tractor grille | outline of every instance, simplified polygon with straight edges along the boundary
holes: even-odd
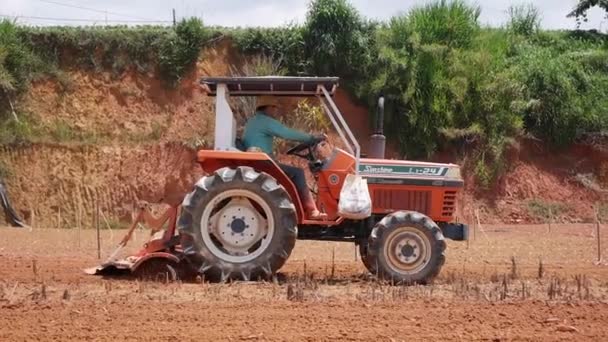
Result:
[[[445,191],[444,194],[443,201],[442,216],[451,216],[454,214],[456,201],[456,191]]]
[[[374,207],[378,208],[394,210],[413,210],[425,214],[429,213],[431,206],[431,191],[402,191],[379,189],[373,190],[373,199],[372,197]]]

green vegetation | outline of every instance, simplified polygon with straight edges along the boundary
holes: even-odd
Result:
[[[481,184],[489,185],[506,170],[505,151],[520,135],[530,134],[557,148],[570,144],[582,133],[608,131],[608,36],[596,32],[572,31],[544,31],[540,29],[540,13],[531,5],[514,6],[509,10],[510,18],[504,28],[488,28],[480,26],[478,19],[482,7],[472,6],[461,0],[437,0],[382,22],[369,21],[346,0],[312,0],[305,23],[278,28],[205,28],[197,18],[185,21],[174,27],[34,28],[17,26],[5,20],[0,26],[0,110],[8,114],[8,99],[18,96],[33,78],[48,74],[62,80],[60,69],[68,67],[84,67],[93,70],[113,70],[117,75],[128,69],[144,72],[156,71],[168,86],[175,86],[194,64],[202,47],[215,37],[229,36],[236,47],[247,57],[265,56],[279,64],[271,67],[291,75],[340,75],[344,87],[374,112],[377,98],[382,93],[386,99],[386,133],[409,158],[426,158],[441,148],[466,145],[475,152],[470,160]],[[10,128],[28,135],[27,123],[10,123]],[[21,133],[0,134],[3,141],[14,139]],[[69,79],[61,82],[69,89]],[[587,1],[591,6],[604,3]],[[66,133],[58,130],[60,138]]]
[[[386,126],[389,139],[396,140],[402,151],[412,158],[427,158],[441,146],[469,144],[475,151],[473,167],[482,185],[489,185],[505,171],[504,150],[524,133],[531,134],[556,147],[572,143],[579,133],[608,130],[608,38],[602,34],[578,31],[540,31],[539,11],[529,4],[510,8],[510,19],[504,29],[481,28],[478,22],[480,9],[458,0],[452,1],[439,0],[413,9],[384,23],[375,23],[366,20],[344,0],[318,0],[311,3],[306,23],[301,27],[266,30],[250,29],[237,34],[236,44],[246,53],[263,53],[279,57],[289,74],[320,75],[335,74],[343,78],[343,85],[373,110],[378,95],[386,95]]]
[[[596,6],[604,10],[608,13],[608,0],[579,0],[577,4],[572,11],[568,16],[576,18],[578,23],[582,21],[587,21],[587,14],[588,10]]]
[[[6,180],[12,177],[13,175],[12,169],[11,169],[10,165],[3,161],[0,161],[0,179],[5,180]]]
[[[509,21],[506,29],[513,33],[529,37],[537,33],[540,28],[540,13],[537,8],[530,4],[522,4],[513,6],[508,9],[509,17]]]
[[[538,200],[532,200],[528,202],[528,211],[532,216],[542,220],[546,222],[549,222],[553,220],[563,212],[564,208],[563,204],[559,203],[553,203],[545,202]]]
[[[608,222],[608,202],[599,202],[597,210],[598,217],[603,224],[604,222],[604,224]],[[0,169],[1,171],[1,167]]]
[[[196,18],[192,18],[181,22],[174,30],[171,30],[166,38],[160,45],[160,52],[158,58],[161,76],[173,86],[176,86],[184,75],[193,67],[199,55],[202,44],[208,37],[208,33],[203,26],[202,21]]]
[[[118,75],[130,68],[143,72],[153,71],[158,66],[160,76],[170,86],[176,85],[184,74],[188,72],[197,60],[200,50],[213,35],[210,29],[205,28],[199,19],[193,18],[180,22],[175,28],[151,26],[131,27],[122,26],[104,27],[20,27],[8,20],[0,21],[0,85],[10,85],[4,89],[23,90],[37,73],[49,73],[60,68],[70,68],[75,67],[96,70],[111,70]]]
[[[3,120],[0,124],[0,145],[5,145],[26,144],[31,143],[35,136],[36,136],[37,130],[27,121],[22,120],[18,121],[12,119]]]
[[[305,99],[298,102],[297,106],[291,115],[283,117],[284,123],[289,127],[294,127],[304,131],[313,132],[325,132],[331,129],[331,124],[321,107],[310,101]]]

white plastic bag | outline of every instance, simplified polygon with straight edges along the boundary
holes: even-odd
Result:
[[[341,189],[338,210],[339,215],[345,218],[356,219],[363,219],[369,217],[372,211],[371,204],[371,199],[368,188],[367,180],[358,175],[348,174]]]

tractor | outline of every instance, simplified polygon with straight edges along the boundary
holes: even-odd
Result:
[[[310,240],[352,242],[358,246],[363,264],[374,276],[397,283],[426,284],[437,276],[445,260],[446,238],[462,242],[468,238],[468,225],[455,222],[457,197],[464,184],[458,165],[384,159],[385,139],[383,132],[384,99],[380,97],[374,133],[371,137],[368,158],[363,158],[359,144],[333,100],[340,80],[336,77],[272,77],[205,77],[199,82],[207,95],[215,98],[215,134],[214,149],[197,151],[197,160],[206,175],[196,182],[193,191],[185,196],[181,205],[170,209],[168,230],[159,238],[150,242],[137,254],[121,261],[111,260],[87,273],[101,273],[110,268],[136,272],[137,268],[159,270],[153,267],[144,268],[142,264],[154,262],[171,270],[172,277],[179,273],[174,268],[183,266],[190,271],[218,281],[266,279],[273,276],[287,261],[297,240]],[[322,159],[316,154],[318,141],[299,144],[285,152],[306,160],[316,183],[316,203],[327,216],[321,220],[313,220],[307,217],[297,190],[293,183],[270,156],[262,152],[250,152],[239,149],[236,121],[228,100],[230,96],[273,96],[316,97],[346,148],[334,147],[330,157]],[[347,219],[337,214],[342,184],[348,175],[358,175],[367,181],[372,207],[371,216],[360,220]],[[123,239],[120,246],[125,247],[127,239]]]

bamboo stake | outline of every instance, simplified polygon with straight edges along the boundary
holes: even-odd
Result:
[[[552,229],[551,223],[552,224],[553,215],[552,214],[552,210],[550,206],[549,207],[549,211],[548,226],[548,230],[550,234]]]
[[[598,264],[602,263],[601,244],[600,224],[599,209],[599,205],[597,205],[596,208],[596,221],[597,251],[597,262]]]
[[[481,225],[479,216],[478,209],[476,209],[475,212],[476,217],[477,225],[479,228],[479,229],[483,234],[483,235],[487,242],[489,242],[489,239],[486,234]]]
[[[97,258],[100,259],[101,259],[101,250],[100,233],[99,214],[99,204],[96,200],[96,211],[94,216],[95,218],[95,224],[97,232]]]
[[[110,225],[108,220],[103,212],[104,211],[100,209],[100,216],[103,218],[107,228],[110,232],[110,240],[113,240],[113,231]]]
[[[30,225],[30,229],[32,229],[34,228],[36,224],[36,221],[35,212],[33,207],[30,202],[30,210],[31,214]]]
[[[469,235],[467,239],[467,250],[469,249],[470,245],[471,235],[474,235],[474,224],[472,229],[473,231],[473,233],[469,232]]]
[[[478,222],[474,222],[473,227],[473,240],[476,240],[477,223]]]
[[[78,248],[82,247],[81,246],[81,235],[82,215],[82,206],[80,192],[78,187],[77,186],[78,199],[77,201],[78,205],[77,222],[77,226]]]
[[[332,254],[331,259],[332,263],[331,270],[331,279],[333,280],[335,276],[335,244],[332,249]]]

